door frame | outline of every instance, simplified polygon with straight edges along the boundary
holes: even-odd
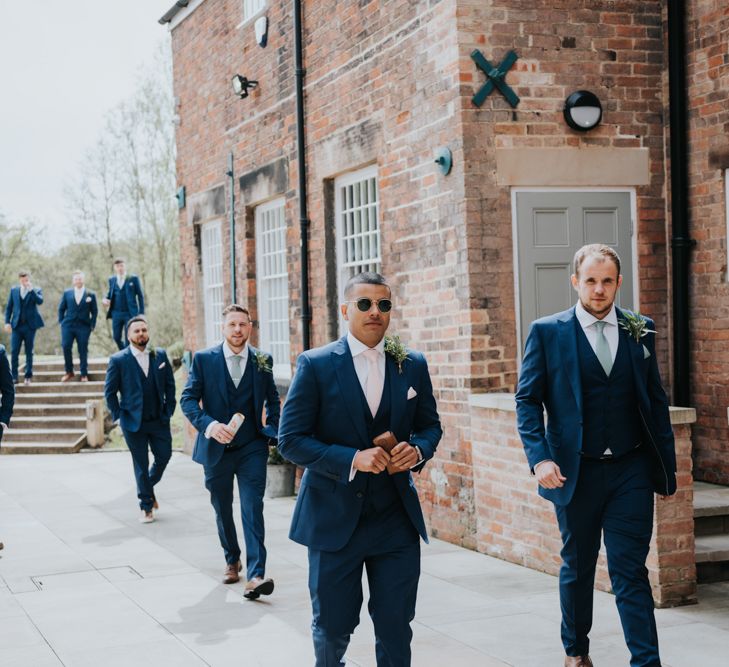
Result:
[[[584,186],[576,187],[539,187],[517,186],[511,188],[511,206],[514,291],[515,318],[517,347],[517,371],[521,370],[523,343],[521,333],[521,296],[519,288],[519,265],[517,215],[517,194],[522,193],[538,193],[579,192],[583,193],[600,192],[627,193],[629,197],[629,202],[631,219],[630,223],[631,251],[635,260],[632,267],[633,291],[633,303],[636,309],[639,309],[639,291],[637,241],[637,196],[635,187],[588,187]]]

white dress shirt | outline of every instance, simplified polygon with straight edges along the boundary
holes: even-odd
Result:
[[[21,285],[20,288],[20,294],[21,300],[25,298],[29,290],[25,287]]]
[[[593,350],[596,351],[597,337],[597,331],[593,324],[599,321],[603,321],[606,325],[603,330],[605,336],[607,340],[613,363],[615,360],[619,342],[619,333],[617,315],[614,303],[609,312],[602,320],[598,320],[595,316],[586,311],[579,300],[575,312],[576,316],[589,343]]]
[[[231,358],[237,354],[231,349],[226,341],[223,341],[222,347],[225,360],[228,371],[232,379],[232,363]],[[248,359],[248,343],[246,342],[242,350],[238,354],[240,358],[241,379],[244,376]],[[204,434],[205,438],[210,438],[213,427],[220,422],[213,420],[208,426]]]
[[[366,390],[369,373],[369,363],[363,353],[370,349],[349,332],[347,335],[347,341],[353,361],[355,370],[363,392],[366,396]],[[386,362],[384,348],[384,338],[373,348],[379,353],[378,362],[378,366],[380,371],[380,375],[383,379],[383,388],[384,384]]]
[[[150,360],[150,353],[148,349],[140,350],[132,344],[130,344],[130,348],[134,357],[140,366],[145,376],[148,376],[149,372]]]
[[[120,289],[122,288],[125,282],[126,278],[126,274],[125,274],[121,276],[117,276],[117,284]]]
[[[85,291],[85,287],[78,288],[74,287],[74,295],[75,301],[77,305],[80,305],[83,295]]]

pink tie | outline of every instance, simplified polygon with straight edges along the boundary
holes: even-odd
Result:
[[[384,381],[378,363],[380,356],[379,352],[374,349],[369,349],[363,352],[368,363],[368,371],[366,383],[366,398],[373,418],[376,414],[382,397]]]

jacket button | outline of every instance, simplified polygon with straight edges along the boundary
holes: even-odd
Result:
[[[356,494],[356,496],[358,499],[362,499],[364,496],[363,492],[359,491]]]

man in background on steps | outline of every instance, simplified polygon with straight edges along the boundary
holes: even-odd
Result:
[[[24,372],[24,384],[30,384],[33,376],[33,350],[36,331],[45,325],[38,311],[38,306],[43,303],[42,288],[32,286],[30,273],[26,271],[20,271],[18,275],[20,283],[11,289],[5,311],[5,330],[11,333],[11,369],[14,382],[18,382],[19,357],[21,345],[25,345],[25,352],[26,362]]]
[[[72,287],[63,293],[58,308],[58,320],[61,327],[61,343],[64,355],[65,373],[61,382],[66,382],[74,378],[73,361],[73,344],[75,339],[77,344],[80,363],[80,380],[84,382],[88,381],[88,346],[90,335],[96,324],[98,310],[95,293],[86,290],[84,283],[84,273],[80,271],[75,271],[72,276]]]

